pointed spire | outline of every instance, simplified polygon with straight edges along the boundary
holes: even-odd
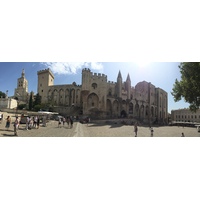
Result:
[[[126,82],[127,81],[131,81],[129,73],[128,73]]]
[[[122,79],[121,71],[119,70],[118,78],[121,78]]]
[[[22,73],[22,77],[25,77],[25,72],[23,68]]]

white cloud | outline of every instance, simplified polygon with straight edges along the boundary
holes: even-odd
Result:
[[[103,67],[102,63],[95,62],[91,62],[91,69],[98,70],[102,70],[103,68]]]
[[[102,63],[94,62],[48,62],[46,63],[42,63],[42,64],[51,69],[53,73],[58,74],[76,74],[77,72],[77,70],[84,68],[84,67],[89,68],[92,70],[96,70],[98,71],[103,70],[103,66]]]

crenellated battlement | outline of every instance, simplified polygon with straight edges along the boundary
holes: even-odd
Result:
[[[48,67],[47,69],[41,70],[36,73],[39,75],[45,73],[50,73],[53,78],[54,78],[54,76],[52,72]]]
[[[99,73],[95,73],[91,72],[92,71],[88,68],[86,68],[82,69],[82,71],[83,75],[85,73],[89,73],[90,74],[90,78],[102,78],[107,81],[107,75]]]
[[[84,68],[83,67],[82,72],[90,72],[92,71],[88,68]]]
[[[98,79],[102,78],[107,81],[107,76],[105,74],[97,73],[91,73],[91,78]]]
[[[109,84],[116,84],[116,82],[112,81],[108,81]]]

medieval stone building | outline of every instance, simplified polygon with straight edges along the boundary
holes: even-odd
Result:
[[[54,76],[50,69],[46,69],[44,70],[38,71],[38,93],[42,98],[42,103],[51,103],[54,107],[56,112],[62,113],[66,115],[82,114],[86,116],[90,116],[94,118],[114,118],[123,117],[134,118],[144,122],[167,122],[168,114],[168,94],[163,89],[157,88],[153,85],[145,81],[139,83],[134,87],[131,86],[131,81],[129,73],[125,82],[123,82],[120,70],[116,82],[111,82],[107,80],[107,76],[103,74],[92,73],[89,69],[82,69],[82,85],[76,85],[76,83],[65,85],[54,85]]]
[[[77,85],[76,85],[75,81],[73,84],[66,85],[54,85],[54,76],[50,69],[46,69],[44,70],[38,71],[38,92],[41,97],[42,104],[43,103],[47,103],[53,106],[55,112],[58,112],[62,114],[69,115],[76,115],[80,113],[81,109],[81,86]]]
[[[172,123],[180,122],[181,123],[187,122],[190,123],[200,123],[200,110],[199,108],[196,112],[192,112],[190,109],[186,108],[181,109],[173,110],[171,112],[171,117]]]

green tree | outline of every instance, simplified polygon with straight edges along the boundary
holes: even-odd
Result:
[[[181,75],[181,79],[179,82],[176,78],[171,94],[173,95],[175,102],[177,102],[183,99],[190,104],[190,110],[196,112],[197,109],[199,109],[200,105],[200,63],[198,62],[184,62],[179,65],[179,67]]]
[[[33,92],[30,93],[29,104],[29,110],[32,110],[33,108]]]
[[[34,108],[34,110],[38,112],[39,111],[41,110],[41,105],[35,105]]]
[[[6,94],[1,91],[0,92],[0,99],[1,97],[4,98],[6,97]]]
[[[25,109],[26,108],[26,104],[20,104],[19,106],[18,104],[18,109],[21,110]]]
[[[41,105],[41,97],[38,92],[35,97],[34,106],[39,105]]]

